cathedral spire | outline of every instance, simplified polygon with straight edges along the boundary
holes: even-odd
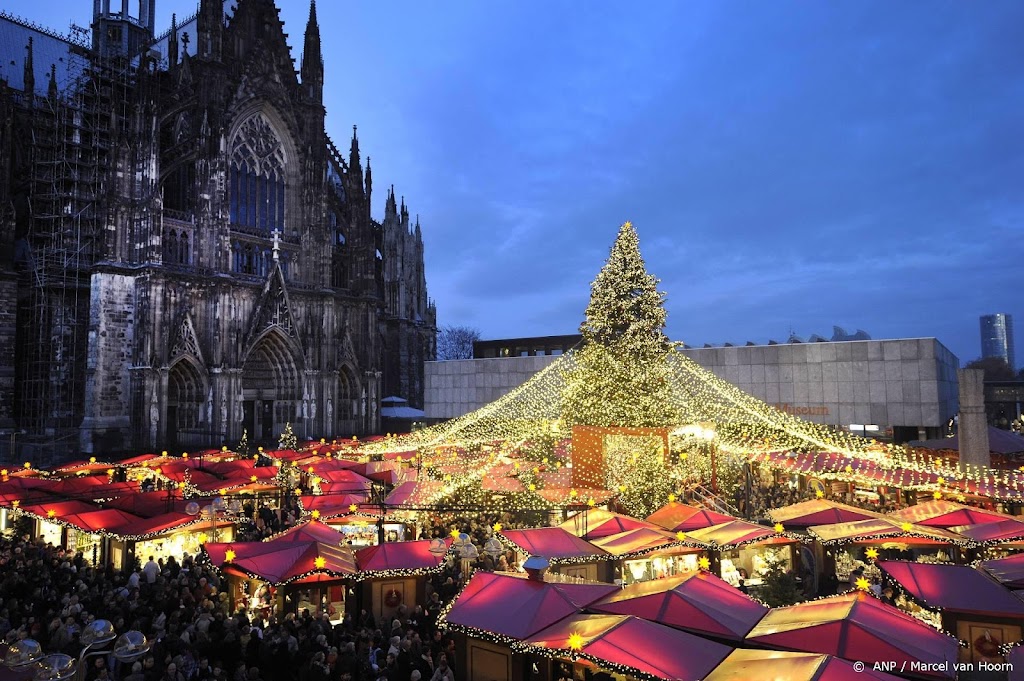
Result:
[[[357,134],[357,126],[353,124],[353,133],[350,150],[349,167],[353,170],[357,168],[361,168],[359,146]]]
[[[368,211],[369,212],[371,202],[372,184],[372,174],[369,155],[367,157],[367,162],[365,178],[365,193]]]
[[[317,20],[315,0],[311,0],[309,16],[306,27],[300,74],[302,83],[311,99],[318,102],[322,101],[323,82],[324,72],[319,28]]]
[[[35,90],[33,50],[33,38],[29,35],[26,50],[27,52],[24,64],[23,82],[25,93],[31,98]]]
[[[223,0],[201,0],[197,21],[197,56],[218,61],[221,56],[221,47],[224,19]]]
[[[168,63],[169,69],[174,69],[178,62],[178,43],[176,19],[176,14],[172,13],[171,27],[168,39]]]
[[[401,196],[401,202],[400,211],[401,223],[403,227],[405,232],[409,232],[409,213],[404,201],[404,196]]]
[[[385,207],[385,222],[390,218],[397,219],[397,208],[394,191],[394,185],[392,184],[389,191]]]
[[[51,101],[55,101],[58,97],[58,93],[56,81],[56,68],[55,64],[51,64],[49,84],[48,85],[48,97]]]
[[[420,223],[419,216],[420,215],[416,214],[415,227],[415,233],[417,242],[422,243],[422,235]]]

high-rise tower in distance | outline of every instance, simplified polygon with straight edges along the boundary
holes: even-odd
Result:
[[[998,357],[1004,359],[1012,370],[1016,371],[1012,316],[1008,314],[998,313],[980,316],[981,349],[983,358]]]

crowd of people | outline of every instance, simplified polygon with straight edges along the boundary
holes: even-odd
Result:
[[[181,562],[148,560],[138,569],[125,574],[111,568],[92,568],[81,554],[73,554],[38,541],[16,538],[0,540],[0,635],[7,644],[26,637],[37,640],[46,652],[61,652],[77,658],[82,651],[81,631],[96,619],[108,619],[118,632],[141,630],[153,645],[144,657],[132,663],[121,663],[108,651],[86,657],[86,681],[259,681],[263,679],[299,681],[453,681],[457,676],[454,639],[436,626],[443,605],[457,593],[461,575],[449,569],[431,579],[427,606],[400,607],[392,620],[379,622],[365,609],[355,618],[348,612],[339,622],[304,611],[266,618],[243,607],[232,613],[225,586],[216,571],[187,556]]]

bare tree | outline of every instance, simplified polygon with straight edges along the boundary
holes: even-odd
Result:
[[[473,358],[473,343],[480,339],[480,331],[474,328],[462,326],[447,325],[439,328],[437,342],[437,360],[448,360],[469,359]]]

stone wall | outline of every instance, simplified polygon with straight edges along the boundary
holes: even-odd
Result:
[[[684,354],[728,382],[782,410],[810,421],[835,425],[865,424],[939,429],[957,412],[957,358],[934,338],[910,339],[685,349]],[[512,390],[558,357],[538,356],[434,362],[426,364],[426,416],[433,419],[456,417],[480,407]]]

